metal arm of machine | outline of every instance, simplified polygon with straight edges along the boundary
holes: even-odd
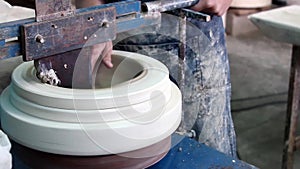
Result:
[[[85,45],[92,45],[114,39],[117,33],[118,33],[145,26],[154,25],[160,23],[160,12],[191,6],[199,0],[186,0],[182,1],[164,0],[149,2],[143,4],[139,1],[133,0],[126,0],[87,8],[77,9],[72,9],[70,0],[36,0],[36,18],[26,19],[0,24],[0,59],[4,59],[16,56],[23,55],[23,61],[29,61],[68,51],[81,48]],[[96,31],[101,32],[101,37],[94,35]],[[209,15],[202,15],[202,17],[209,17]],[[86,44],[88,38],[90,43]]]
[[[200,0],[184,0],[180,1],[170,0],[163,0],[141,3],[140,1],[132,0],[126,0],[80,9],[74,9],[70,0],[35,0],[36,17],[18,21],[0,24],[0,59],[22,55],[24,61],[28,61],[35,60],[35,67],[37,70],[37,77],[44,83],[66,87],[73,87],[73,81],[74,67],[80,53],[83,52],[83,55],[91,55],[91,47],[97,44],[114,40],[116,37],[117,33],[148,26],[160,24],[161,12],[170,11],[174,14],[183,17],[184,16],[195,17],[207,21],[211,18],[208,15],[182,8],[190,6],[198,2]],[[88,88],[93,84],[91,71],[89,68],[89,57],[82,57],[87,60],[81,62],[83,67],[80,74],[75,76]],[[178,57],[184,58],[185,21],[181,25],[183,26],[180,32],[182,44],[182,54]]]

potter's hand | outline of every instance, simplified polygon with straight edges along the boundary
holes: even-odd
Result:
[[[106,67],[111,68],[113,67],[113,65],[111,61],[112,47],[112,42],[104,42],[106,43],[101,43],[93,46],[92,50],[91,63],[92,71],[95,71],[95,68],[100,65],[96,63],[99,61],[98,60],[102,61]],[[75,0],[75,2],[76,8],[80,8],[89,7],[97,5],[103,4],[106,2],[103,0]]]
[[[219,16],[223,15],[228,9],[232,1],[233,0],[200,0],[197,4],[190,8],[193,10],[198,11],[202,11],[218,15]]]
[[[111,61],[112,48],[113,46],[111,41],[107,42],[94,45],[92,48],[91,65],[94,72],[95,67],[97,69],[96,67],[99,66],[98,63],[99,61],[104,64],[107,68],[112,68],[113,66],[112,62]]]

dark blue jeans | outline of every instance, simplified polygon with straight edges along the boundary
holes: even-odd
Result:
[[[228,155],[236,157],[236,138],[230,108],[231,88],[229,66],[227,53],[225,45],[225,34],[221,17],[213,16],[211,22],[205,22],[198,19],[188,18],[186,26],[186,40],[184,44],[185,50],[182,49],[181,42],[183,41],[180,35],[180,18],[167,14],[163,14],[161,25],[139,29],[120,34],[114,44],[114,49],[123,50],[144,54],[157,59],[164,63],[169,69],[170,75],[177,83],[182,91],[183,99],[183,108],[184,116],[181,130],[188,131],[192,130],[196,131],[196,139]],[[185,57],[180,58],[179,55],[184,50]]]

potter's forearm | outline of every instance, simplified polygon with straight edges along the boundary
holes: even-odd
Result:
[[[214,14],[221,16],[222,15],[226,12],[230,5],[232,1],[233,0],[200,0],[198,3],[191,8],[192,9],[196,11],[202,11]]]
[[[105,2],[105,0],[75,0],[76,7],[79,8],[88,7],[97,5],[104,4]]]
[[[97,73],[98,67],[98,60],[102,60],[100,61],[108,68],[112,68],[113,66],[111,58],[112,52],[112,48],[113,46],[111,41],[108,41],[108,42],[97,44],[92,47],[92,52],[90,62],[91,69],[90,76],[91,74],[92,83],[91,85],[93,86],[95,82],[94,79],[96,77],[95,73]],[[105,0],[75,0],[76,9],[77,8],[82,8],[89,7],[97,5],[100,5],[105,3]]]

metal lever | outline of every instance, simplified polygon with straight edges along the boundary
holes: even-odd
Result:
[[[145,12],[161,12],[170,11],[176,9],[188,7],[195,5],[200,0],[180,0],[182,1],[174,0],[158,0],[160,1],[156,1],[146,2],[142,4],[142,11]]]

